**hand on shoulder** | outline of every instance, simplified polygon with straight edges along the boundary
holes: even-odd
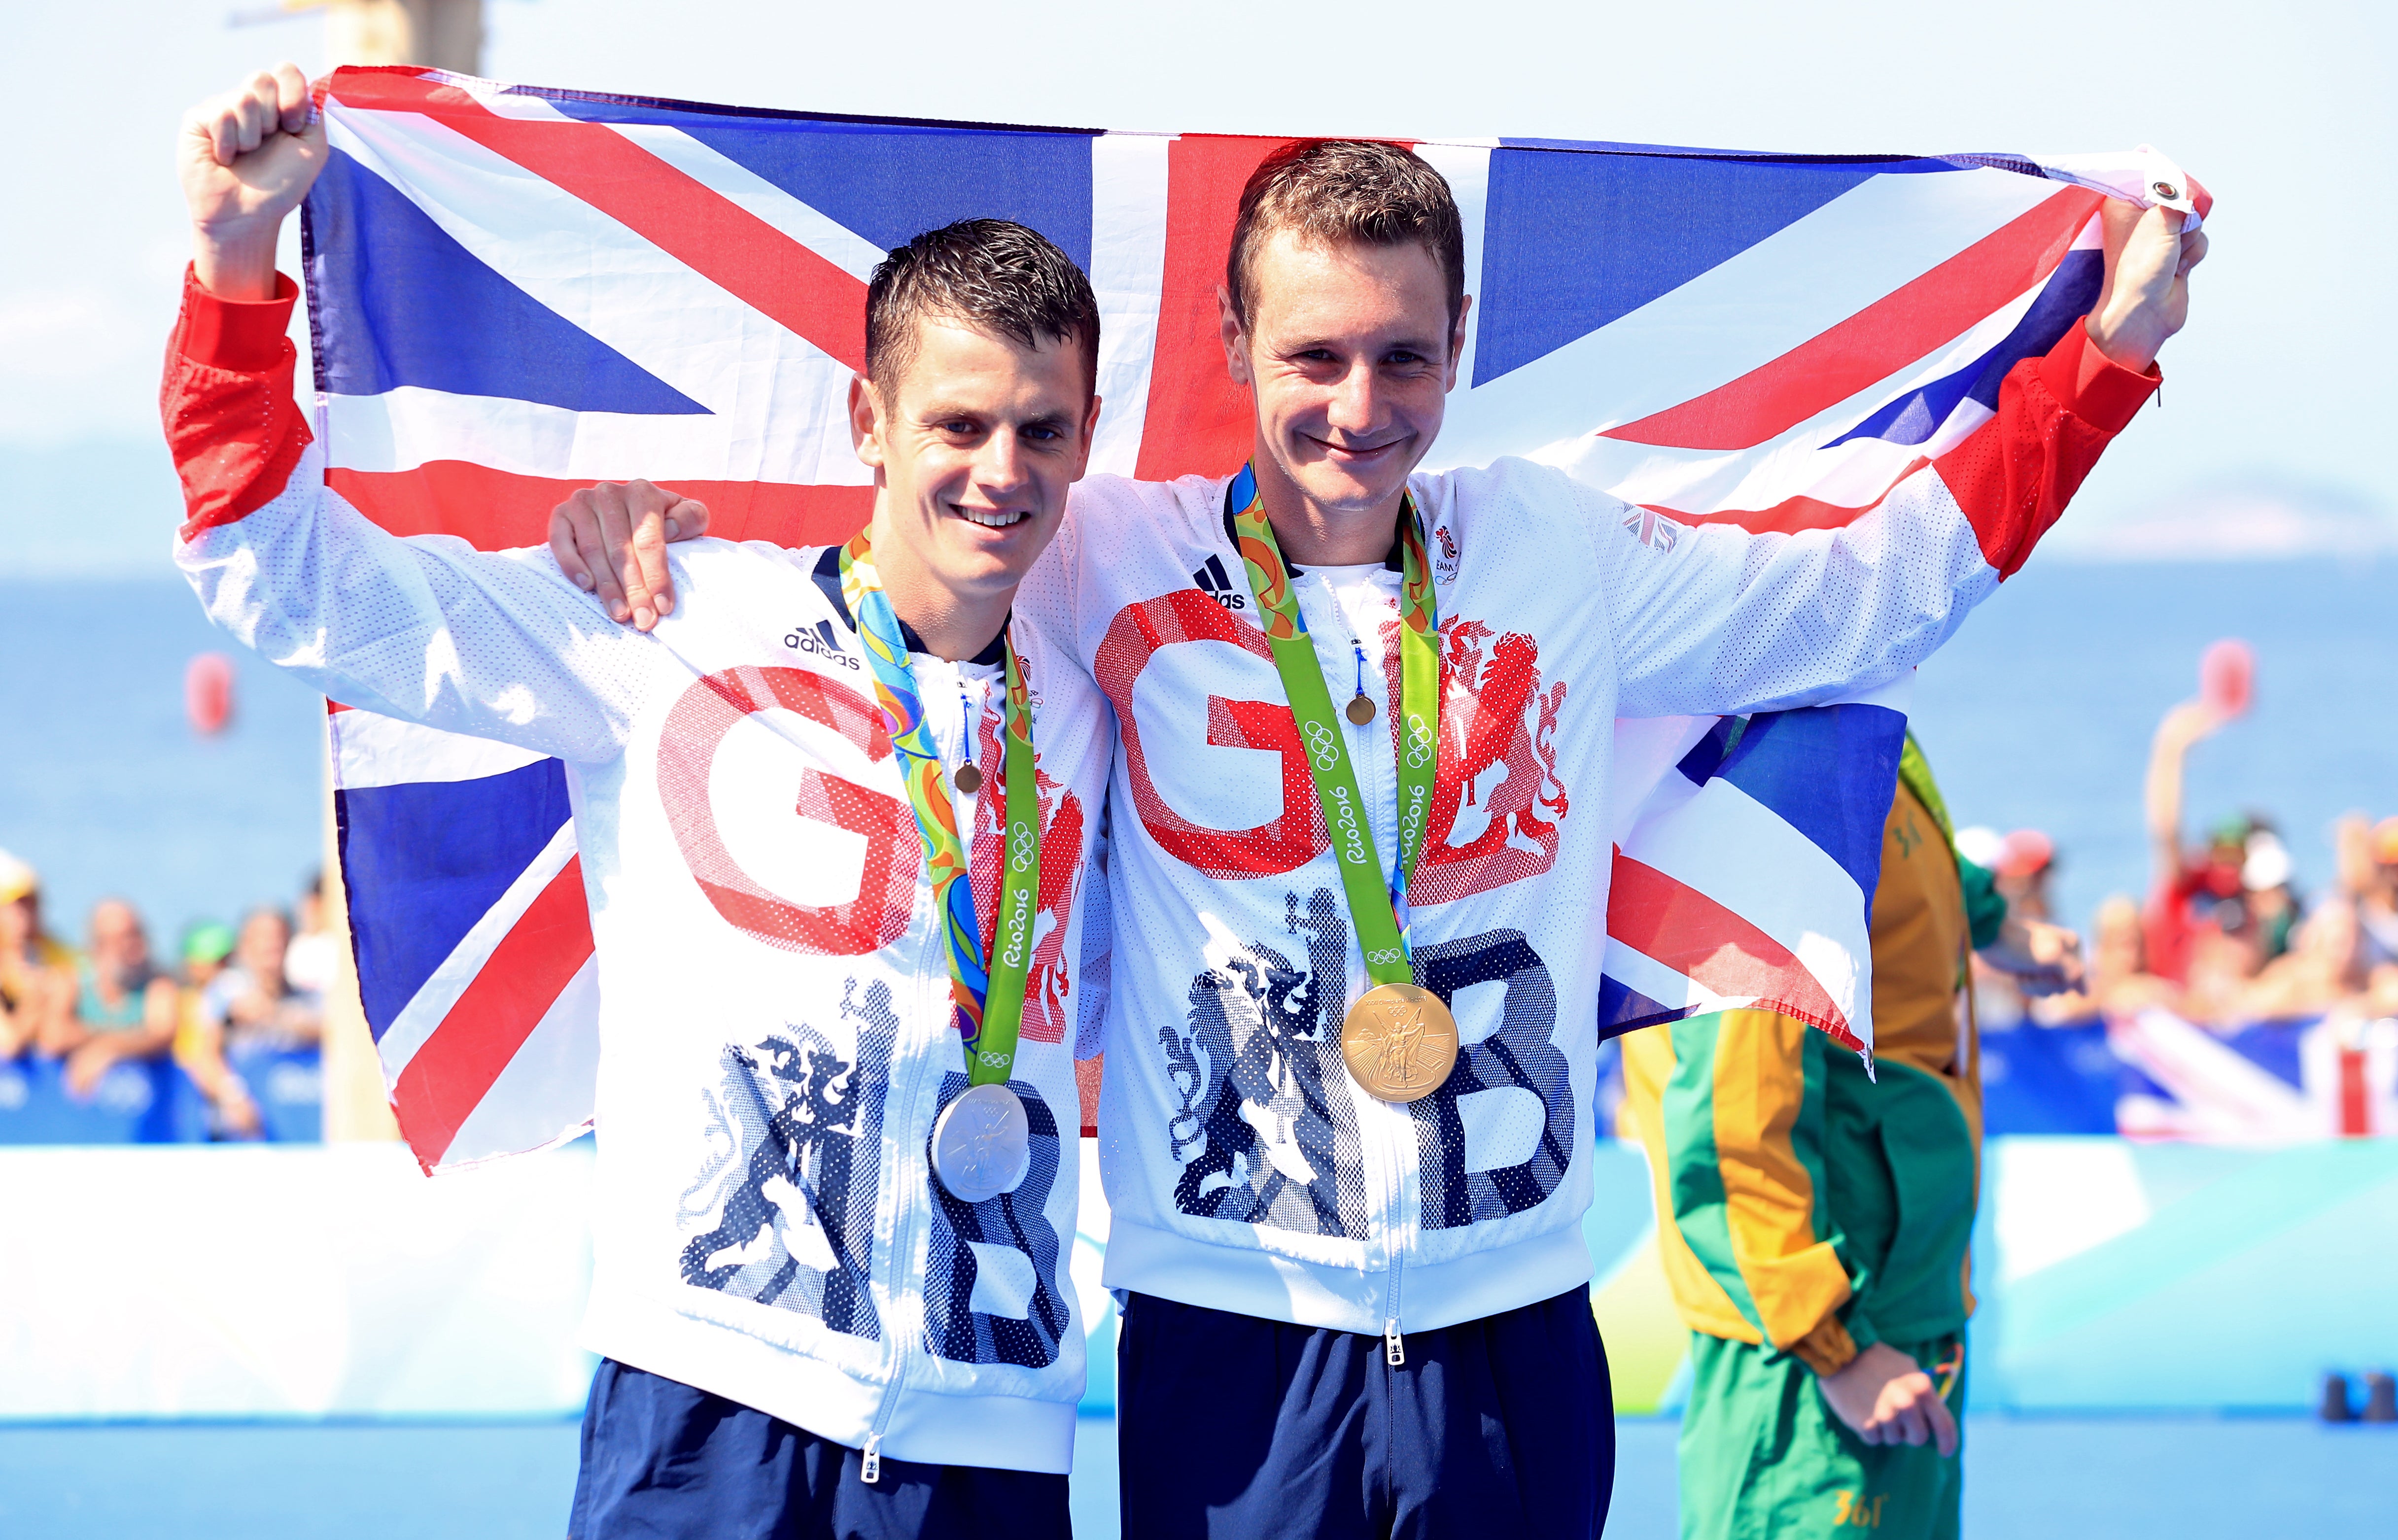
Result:
[[[549,542],[552,553],[568,580],[600,598],[611,618],[647,632],[674,609],[676,596],[665,548],[667,543],[698,538],[707,532],[710,516],[706,504],[639,478],[626,483],[601,483],[574,493],[552,511]]]

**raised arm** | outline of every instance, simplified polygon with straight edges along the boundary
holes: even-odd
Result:
[[[2162,720],[2153,740],[2144,791],[2146,823],[2160,884],[2172,884],[2183,876],[2184,857],[2180,836],[2185,763],[2189,747],[2216,730],[2226,719],[2203,703],[2193,701],[2173,707]]]
[[[213,621],[264,655],[344,703],[580,760],[612,757],[621,741],[653,645],[612,625],[597,602],[563,578],[546,551],[482,553],[453,538],[396,539],[324,488],[320,461],[292,395],[296,351],[285,335],[297,288],[273,268],[276,231],[303,197],[327,155],[322,122],[312,119],[305,80],[287,64],[188,114],[178,152],[193,226],[194,257],[162,385],[162,414],[188,506],[176,557]]]
[[[1931,653],[2001,582],[2019,569],[2114,437],[2158,386],[2155,352],[2187,317],[2189,271],[2204,255],[2204,234],[2182,235],[2177,212],[2106,205],[2107,279],[2097,308],[2044,356],[2022,360],[2002,381],[1993,419],[1955,448],[1911,472],[1873,509],[1839,529],[1756,533],[1723,524],[1687,529],[1664,551],[1621,526],[1621,505],[1594,508],[1591,522],[1617,636],[1622,714],[1638,716],[1740,712],[1821,703],[1891,681]]]

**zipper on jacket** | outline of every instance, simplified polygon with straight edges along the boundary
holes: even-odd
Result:
[[[923,1077],[950,1036],[949,1017],[941,1008],[950,999],[947,955],[936,915],[933,932],[923,951],[937,971],[937,990],[927,984],[923,954],[915,972],[921,1014],[937,1020],[939,1027],[928,1042],[920,1042],[908,1071],[905,1094],[896,1105],[909,1120],[920,1097]],[[915,1214],[925,1204],[915,1201],[908,1195],[929,1185],[933,1175],[911,1139],[900,1145],[894,1179],[900,1208],[894,1231],[892,1270],[894,1316],[903,1315],[906,1280],[912,1268]],[[878,1411],[862,1451],[860,1479],[864,1484],[876,1485],[881,1473],[881,1446],[904,1389],[909,1359],[909,1346],[896,1319],[889,1324],[892,1368]]]
[[[1387,1367],[1401,1368],[1406,1362],[1400,1298],[1404,1262],[1400,1223],[1404,1188],[1399,1163],[1413,1143],[1398,1134],[1411,1132],[1411,1116],[1402,1108],[1388,1108],[1360,1094],[1361,1125],[1372,1125],[1384,1159],[1382,1227],[1388,1259],[1383,1297],[1383,1350]],[[1398,805],[1396,769],[1383,746],[1388,743],[1384,715],[1396,712],[1400,703],[1394,698],[1367,723],[1343,725],[1354,764],[1362,771],[1359,790],[1370,807],[1388,807],[1393,820],[1393,862],[1397,854],[1396,819]],[[1363,668],[1362,627],[1357,626],[1327,578],[1320,585],[1331,615],[1342,628]],[[1368,1136],[1367,1127],[1360,1126],[1361,1137]],[[1395,872],[1395,865],[1386,865],[1386,873]]]
[[[1385,1212],[1385,1244],[1389,1257],[1384,1299],[1384,1346],[1386,1365],[1394,1369],[1405,1364],[1405,1346],[1400,1322],[1400,1293],[1404,1257],[1399,1237],[1399,1212],[1401,1187],[1395,1162],[1396,1150],[1392,1150],[1393,1159],[1388,1174],[1388,1197]]]

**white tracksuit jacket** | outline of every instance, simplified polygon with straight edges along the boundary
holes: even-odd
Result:
[[[1461,1064],[1441,1091],[1406,1106],[1364,1095],[1346,1075],[1337,1040],[1345,1009],[1368,984],[1309,772],[1228,524],[1223,477],[1153,484],[1095,476],[1080,486],[1067,527],[1017,604],[1083,660],[1115,707],[1121,746],[1111,782],[1114,959],[1098,1126],[1111,1227],[1104,1277],[1110,1286],[1277,1320],[1376,1334],[1435,1328],[1535,1303],[1586,1282],[1596,1006],[1612,851],[1608,792],[1615,717],[1753,711],[1818,703],[1893,679],[1933,649],[2023,557],[2153,384],[2104,360],[2075,328],[2053,355],[2016,366],[1992,422],[1844,529],[1756,534],[1727,525],[1678,528],[1523,460],[1413,478],[1435,569],[1444,681],[1436,788],[1410,902],[1416,982],[1448,999],[1460,1024]],[[1337,705],[1353,693],[1360,641],[1375,717],[1342,727],[1387,873],[1395,872],[1396,555],[1382,570],[1302,575],[1295,585]]]
[[[290,399],[290,360],[261,357],[281,332],[194,291],[168,365],[168,421],[195,515],[176,556],[213,620],[267,658],[342,703],[564,759],[597,950],[600,1001],[594,1288],[584,1339],[594,1351],[764,1411],[838,1442],[912,1461],[1063,1472],[1070,1465],[1085,1339],[1068,1270],[1075,1227],[1080,1118],[1072,1060],[1084,988],[1083,921],[1112,738],[1110,714],[1082,669],[1020,617],[1011,626],[1031,695],[1044,837],[1041,911],[1016,1081],[1033,1127],[1033,1170],[1016,1193],[973,1207],[948,1197],[928,1171],[933,1119],[967,1083],[941,935],[914,821],[839,582],[835,551],[702,541],[672,549],[679,608],[648,636],[618,626],[540,550],[482,553],[451,537],[393,538],[329,490],[298,422],[260,433]],[[948,764],[961,763],[970,701],[984,793],[960,799],[988,944],[1004,797],[996,646],[974,665],[912,658]]]

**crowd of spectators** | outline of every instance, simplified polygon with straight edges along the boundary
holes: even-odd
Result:
[[[2398,818],[2343,817],[2334,830],[2337,875],[2333,885],[2307,899],[2297,891],[2290,850],[2270,819],[2255,811],[2217,822],[2200,841],[2189,841],[2183,827],[2183,770],[2190,749],[2238,716],[2245,704],[2203,699],[2177,705],[2163,716],[2153,741],[2145,797],[2154,873],[2145,903],[2121,893],[2108,897],[2096,912],[2086,986],[2073,993],[2027,1001],[2001,973],[1977,969],[1974,993],[1986,1024],[2065,1025],[2161,1008],[2216,1032],[2341,1014],[2369,1019],[2398,1015]],[[2050,918],[2048,883],[2056,861],[2050,840],[2036,833],[1968,829],[1959,833],[1960,852],[1994,870],[2014,914]]]
[[[33,1057],[61,1062],[67,1095],[88,1100],[110,1069],[121,1064],[168,1061],[180,1066],[207,1101],[211,1132],[225,1138],[256,1138],[262,1128],[258,1104],[236,1065],[249,1050],[312,1050],[321,1038],[323,996],[338,957],[337,943],[325,927],[321,878],[312,879],[298,906],[299,922],[279,907],[263,906],[250,911],[236,929],[210,920],[186,928],[175,966],[162,966],[154,958],[147,924],[130,902],[109,897],[93,905],[80,949],[58,938],[45,923],[39,877],[30,864],[0,850],[0,1062]]]

